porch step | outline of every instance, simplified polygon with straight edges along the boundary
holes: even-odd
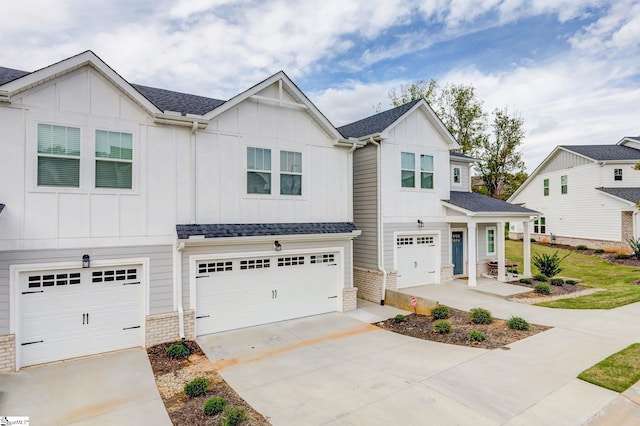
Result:
[[[505,299],[515,295],[531,292],[531,289],[526,287],[499,282],[492,282],[490,283],[484,283],[480,284],[476,287],[469,287],[469,290]]]

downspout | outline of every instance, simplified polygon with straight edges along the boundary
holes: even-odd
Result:
[[[196,148],[196,132],[198,128],[198,122],[194,121],[191,129],[190,140],[191,168],[190,184],[191,188],[190,201],[190,223],[195,225],[196,221],[196,208],[197,186],[197,168],[196,163],[197,159]]]
[[[381,145],[372,138],[374,137],[370,137],[369,142],[373,143],[377,148],[378,153],[377,158],[376,173],[377,179],[376,183],[377,187],[377,228],[378,236],[377,240],[378,248],[378,263],[377,268],[383,275],[380,305],[385,305],[385,297],[387,282],[387,272],[384,268],[384,257],[383,228],[381,212],[382,212],[381,187]]]
[[[354,220],[353,209],[353,153],[357,147],[357,142],[353,142],[352,146],[348,153],[348,175],[349,181],[348,188],[350,188],[350,196],[348,202],[348,208],[349,220],[352,221]]]
[[[184,242],[178,242],[174,247],[174,269],[175,273],[174,280],[176,284],[174,288],[176,292],[175,297],[177,308],[179,323],[179,335],[181,340],[185,340],[184,323],[184,318],[182,288],[182,255],[181,253],[185,246]]]

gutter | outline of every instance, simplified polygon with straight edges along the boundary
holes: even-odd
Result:
[[[194,120],[192,124],[190,135],[190,143],[191,165],[190,188],[191,186],[190,207],[190,224],[196,224],[196,211],[197,189],[197,158],[196,135],[199,126],[198,121]]]
[[[176,302],[176,306],[178,314],[179,324],[179,335],[181,340],[185,340],[184,321],[183,298],[182,261],[182,255],[181,253],[185,246],[184,242],[177,242],[174,246],[174,283],[175,281],[174,290],[174,299]]]
[[[378,263],[377,268],[383,275],[383,280],[382,284],[380,305],[385,305],[385,297],[387,282],[387,272],[384,268],[384,242],[382,217],[381,182],[381,147],[380,143],[376,142],[373,137],[369,137],[369,142],[375,145],[377,148],[378,153],[377,158],[376,172],[377,180],[376,178],[377,210],[377,218],[378,236],[377,240],[378,246]]]

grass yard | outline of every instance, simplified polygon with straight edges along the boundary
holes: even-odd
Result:
[[[640,380],[640,343],[636,343],[608,357],[602,361],[581,373],[578,378],[593,384],[618,392],[623,392],[639,380]]]
[[[582,297],[557,300],[538,304],[540,306],[555,308],[576,309],[610,309],[640,301],[640,285],[631,284],[640,278],[640,268],[612,264],[600,258],[556,248],[535,244],[531,244],[532,253],[545,253],[552,254],[557,250],[560,257],[571,253],[561,264],[562,271],[559,276],[575,278],[582,280],[580,284],[589,287],[606,289],[605,290]],[[519,241],[506,240],[506,258],[519,264],[519,273],[522,273],[523,257],[523,243]],[[532,264],[532,274],[538,274],[537,270]]]

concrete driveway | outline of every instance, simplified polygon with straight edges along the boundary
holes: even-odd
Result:
[[[577,425],[586,423],[617,398],[619,394],[575,379],[578,373],[636,340],[640,304],[613,311],[567,311],[546,309],[518,304],[453,285],[448,289],[443,286],[433,286],[442,302],[456,307],[455,297],[465,293],[457,305],[464,308],[479,306],[490,308],[496,316],[507,318],[511,315],[521,315],[532,322],[552,325],[556,328],[493,351],[435,343],[411,338],[381,330],[362,321],[375,320],[369,309],[361,309],[352,315],[335,313],[207,336],[197,339],[207,356],[221,367],[221,375],[247,402],[277,425],[362,425],[419,424],[500,425]],[[381,317],[390,317],[396,314],[391,311]]]
[[[156,386],[151,367],[144,349],[139,348],[28,368],[23,368],[18,373],[0,374],[0,416],[29,416],[30,424],[37,425],[112,425],[117,424],[140,425],[172,425]]]

